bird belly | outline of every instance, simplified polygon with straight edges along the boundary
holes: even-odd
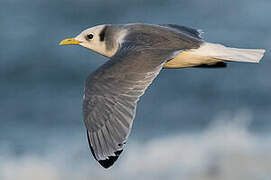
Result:
[[[183,51],[180,53],[174,58],[170,60],[164,64],[163,68],[169,69],[180,68],[193,67],[203,65],[210,65],[215,64],[219,62],[221,62],[223,61],[218,59],[205,56],[200,56],[195,54],[188,51]]]

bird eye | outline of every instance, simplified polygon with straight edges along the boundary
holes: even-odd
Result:
[[[88,34],[87,37],[87,39],[92,39],[94,37],[93,34]]]

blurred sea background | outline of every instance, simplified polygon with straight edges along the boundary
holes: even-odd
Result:
[[[267,180],[271,179],[271,77],[271,45],[270,0],[203,0],[116,0],[112,1],[102,0],[24,0],[0,0],[0,7],[0,138],[0,180],[28,179],[51,180],[90,180],[154,179],[193,180]],[[73,37],[85,29],[99,24],[110,23],[133,23],[136,22],[162,24],[169,23],[183,25],[204,30],[204,39],[210,42],[217,42],[229,46],[243,48],[265,48],[267,52],[260,64],[236,63],[229,63],[226,69],[187,69],[163,70],[146,92],[139,102],[133,128],[124,152],[112,168],[105,170],[94,160],[89,150],[81,111],[84,82],[88,74],[96,69],[105,62],[106,58],[81,47],[62,47],[57,44],[64,38]]]

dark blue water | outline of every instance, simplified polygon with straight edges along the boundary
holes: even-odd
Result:
[[[173,136],[178,139],[179,134],[187,134],[198,139],[205,136],[216,137],[216,133],[210,135],[205,133],[218,121],[222,119],[230,122],[239,119],[244,119],[246,126],[240,125],[245,131],[245,142],[252,143],[252,147],[262,145],[260,140],[251,139],[250,136],[261,139],[268,135],[271,129],[271,90],[270,66],[271,30],[270,15],[271,2],[267,0],[231,0],[227,1],[217,0],[198,1],[194,0],[187,1],[139,0],[132,1],[122,0],[109,1],[101,0],[53,1],[29,0],[25,1],[13,0],[0,2],[0,100],[0,149],[0,157],[8,166],[0,165],[0,179],[13,179],[18,176],[9,175],[9,170],[21,163],[27,169],[21,169],[17,166],[20,177],[25,178],[30,177],[28,171],[34,171],[33,167],[39,167],[36,172],[52,174],[44,179],[62,179],[69,176],[62,162],[67,161],[71,164],[78,164],[78,159],[84,159],[86,164],[77,170],[82,170],[83,178],[88,178],[92,171],[87,169],[90,163],[93,168],[100,168],[89,155],[82,118],[81,107],[83,93],[84,81],[88,74],[104,63],[107,59],[86,49],[79,47],[62,47],[57,45],[61,40],[68,37],[73,37],[86,28],[99,24],[110,23],[130,23],[134,22],[155,23],[170,23],[184,25],[205,30],[204,37],[207,41],[222,43],[228,46],[248,48],[263,48],[268,51],[260,64],[248,64],[236,63],[230,64],[224,69],[191,69],[163,70],[141,99],[137,110],[137,114],[127,149],[127,154],[123,154],[123,163],[135,163],[135,159],[129,160],[130,156],[136,157],[135,150],[140,149],[142,143],[152,144],[152,139],[156,139],[160,143],[169,143],[168,147],[172,147],[169,140],[159,140],[164,137]],[[180,177],[176,169],[182,168],[189,169],[181,174],[194,173],[191,164],[184,164],[184,159],[179,162],[172,161],[163,163],[170,165],[178,163],[180,167],[170,168],[160,177]],[[175,147],[184,149],[195,140],[181,136],[180,139],[188,143]],[[56,167],[52,171],[45,166],[41,157],[48,157],[45,161],[51,166]],[[243,142],[240,134],[243,130],[238,129],[233,137]],[[191,150],[204,149],[205,145],[197,147],[191,146]],[[165,153],[172,154],[177,149],[166,149]],[[98,170],[97,178],[104,177],[103,171]],[[150,170],[143,176],[151,179]],[[198,166],[196,170],[201,169],[200,160],[195,162]],[[203,139],[195,143],[203,142],[209,144],[208,140]],[[126,174],[137,177],[127,169]],[[210,157],[203,151],[202,158]],[[269,152],[263,155],[264,159],[270,156]],[[235,147],[234,143],[228,143],[228,147]],[[119,177],[117,173],[109,177],[114,178]],[[67,158],[72,151],[74,158]],[[51,165],[52,160],[61,162]],[[239,150],[242,153],[251,147]],[[244,160],[250,159],[251,153]],[[146,159],[153,155],[145,155]],[[125,165],[117,165],[116,169]],[[190,156],[197,156],[196,152]],[[242,161],[234,159],[237,163]],[[162,149],[166,147],[156,146]],[[74,150],[75,145],[79,148]]]

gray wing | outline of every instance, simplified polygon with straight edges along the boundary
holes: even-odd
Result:
[[[164,26],[175,30],[181,33],[183,33],[187,35],[198,39],[202,39],[202,37],[203,31],[199,29],[197,30],[198,29],[189,28],[191,27],[182,26],[174,24],[161,24],[161,26]]]
[[[195,49],[199,48],[202,43],[204,42],[200,37],[200,32],[196,30],[187,27],[175,25],[162,25],[140,24],[132,24],[127,26],[127,27],[131,33],[129,35],[126,39],[128,41],[135,42],[139,44],[143,44],[144,46],[148,46],[152,48],[157,48],[181,50]]]
[[[130,46],[126,46],[114,57],[99,68],[87,78],[85,89],[85,95],[83,103],[83,107],[84,121],[87,128],[88,139],[91,151],[95,158],[103,167],[108,168],[114,163],[122,151],[123,148],[131,129],[133,120],[135,116],[137,101],[161,70],[163,64],[166,60],[171,59],[174,53],[167,50],[154,50],[150,49],[146,50],[138,49]]]

